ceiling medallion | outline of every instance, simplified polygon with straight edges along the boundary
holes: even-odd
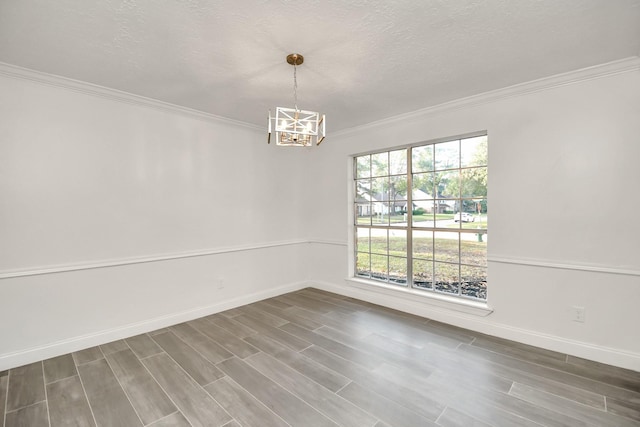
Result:
[[[305,146],[318,145],[325,139],[325,116],[317,112],[302,110],[299,109],[297,103],[297,76],[296,71],[298,66],[304,62],[304,57],[296,53],[286,56],[287,63],[294,66],[294,108],[276,107],[275,117],[271,115],[271,111],[269,109],[268,128],[268,143],[270,143],[272,133],[274,133],[276,144],[282,146]]]

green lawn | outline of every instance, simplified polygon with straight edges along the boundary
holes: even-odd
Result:
[[[458,268],[457,263],[475,265],[479,267],[463,267],[463,274],[467,275],[476,276],[486,267],[486,243],[462,240],[459,254],[458,240],[438,238],[434,239],[420,238],[413,240],[414,274],[420,275],[420,271],[424,271],[424,276],[431,276],[433,267],[434,247],[438,269],[436,276],[444,280],[457,281]],[[358,271],[368,271],[371,261],[371,272],[375,274],[387,275],[387,255],[389,255],[389,275],[406,277],[407,273],[406,260],[407,253],[406,240],[402,238],[390,238],[388,242],[385,237],[372,237],[370,249],[368,240],[362,238],[358,242]]]
[[[434,290],[440,292],[455,294],[471,298],[486,299],[487,262],[486,255],[486,241],[478,242],[475,234],[464,233],[467,238],[471,236],[473,240],[446,239],[441,237],[451,233],[452,237],[459,235],[452,230],[459,229],[473,230],[479,228],[486,230],[487,224],[486,215],[480,217],[483,221],[464,223],[455,223],[451,221],[453,214],[437,214],[437,220],[449,220],[444,224],[435,223],[436,227],[449,227],[453,232],[435,231],[437,238],[430,238],[431,232],[423,231],[413,234],[413,252],[412,278],[408,277],[407,255],[408,251],[406,237],[384,237],[374,235],[382,231],[371,230],[372,237],[359,238],[357,244],[356,275],[382,281],[400,286],[407,286],[408,281],[412,281],[414,287]],[[433,221],[434,215],[413,215],[414,221]],[[403,215],[391,216],[391,223],[406,223]],[[370,218],[359,218],[359,224],[369,224]],[[403,230],[394,234],[407,234]],[[389,220],[385,216],[383,225]]]

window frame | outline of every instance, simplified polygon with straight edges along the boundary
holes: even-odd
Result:
[[[488,252],[485,248],[485,265],[474,265],[464,261],[462,236],[472,234],[486,236],[488,232],[488,225],[479,229],[464,228],[461,220],[459,228],[438,227],[435,219],[430,227],[413,224],[414,200],[421,200],[414,197],[413,181],[414,177],[413,150],[420,147],[433,147],[437,144],[457,141],[459,162],[455,168],[439,169],[434,162],[433,167],[428,171],[417,170],[417,173],[434,173],[452,171],[458,173],[475,168],[484,168],[488,175],[488,150],[486,163],[481,165],[464,165],[462,157],[462,140],[486,136],[488,142],[487,130],[441,138],[354,154],[349,157],[350,170],[349,179],[350,192],[349,209],[350,223],[349,278],[357,282],[381,286],[427,296],[452,297],[465,303],[477,303],[486,304],[488,299]],[[391,153],[400,150],[406,150],[406,171],[403,176],[406,176],[406,226],[393,225],[390,219],[386,224],[361,224],[358,220],[357,188],[358,174],[357,158],[365,156],[386,153],[388,159]],[[390,232],[403,230],[406,236],[406,282],[390,281],[390,251],[386,250],[387,268],[386,281],[358,274],[359,229],[378,230],[387,230],[387,246]],[[437,290],[434,272],[431,274],[432,280],[429,288],[416,285],[413,270],[415,259],[430,263],[435,269],[439,262],[456,266],[458,279],[456,293]],[[457,234],[458,248],[457,262],[438,261],[435,251],[435,232],[452,232]],[[483,296],[464,295],[463,290],[463,281],[462,270],[466,268],[483,268],[485,285]],[[414,253],[413,238],[415,232],[433,233],[431,259],[416,258]],[[456,197],[439,198],[437,193],[432,194],[434,208],[439,200],[450,200],[459,208],[454,211],[464,212],[462,203],[467,200],[482,199],[488,204],[488,189],[486,195],[482,196],[465,197],[461,191]],[[390,181],[398,174],[392,173],[388,164],[387,174],[383,176]],[[372,164],[370,163],[369,179],[373,180]],[[370,258],[373,253],[370,245],[367,254]],[[369,274],[373,271],[371,261],[369,261]],[[369,246],[371,243],[371,231],[369,231]],[[462,183],[461,174],[458,182]],[[393,202],[395,210],[395,197]]]

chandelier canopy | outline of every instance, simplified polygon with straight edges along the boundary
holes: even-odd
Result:
[[[294,53],[287,56],[286,62],[294,66],[294,108],[276,107],[275,116],[272,115],[269,109],[268,128],[268,143],[270,143],[273,132],[275,139],[277,145],[286,146],[305,146],[318,145],[325,139],[325,116],[317,112],[302,110],[299,109],[297,103],[297,67],[303,63],[304,57],[299,54]]]

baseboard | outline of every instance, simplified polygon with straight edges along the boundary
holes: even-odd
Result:
[[[0,371],[47,359],[80,350],[145,333],[195,319],[226,310],[301,289],[308,286],[308,282],[297,282],[229,299],[213,304],[174,313],[163,316],[86,335],[75,337],[20,351],[0,355]]]
[[[79,336],[16,352],[0,355],[0,371],[16,367],[129,337],[181,323],[226,310],[308,287],[312,287],[399,310],[482,333],[595,361],[640,372],[640,354],[632,353],[564,338],[500,324],[491,323],[487,318],[472,316],[400,297],[391,298],[387,295],[351,286],[340,285],[322,281],[309,281],[292,283],[274,288],[232,298],[213,304],[179,312],[87,335]]]
[[[440,307],[426,304],[418,300],[411,299],[401,296],[390,296],[373,291],[369,291],[355,286],[342,285],[321,281],[310,281],[307,286],[377,304],[474,331],[582,358],[640,372],[640,354],[622,351],[618,349],[601,346],[502,324],[491,322],[490,317],[479,317]]]

